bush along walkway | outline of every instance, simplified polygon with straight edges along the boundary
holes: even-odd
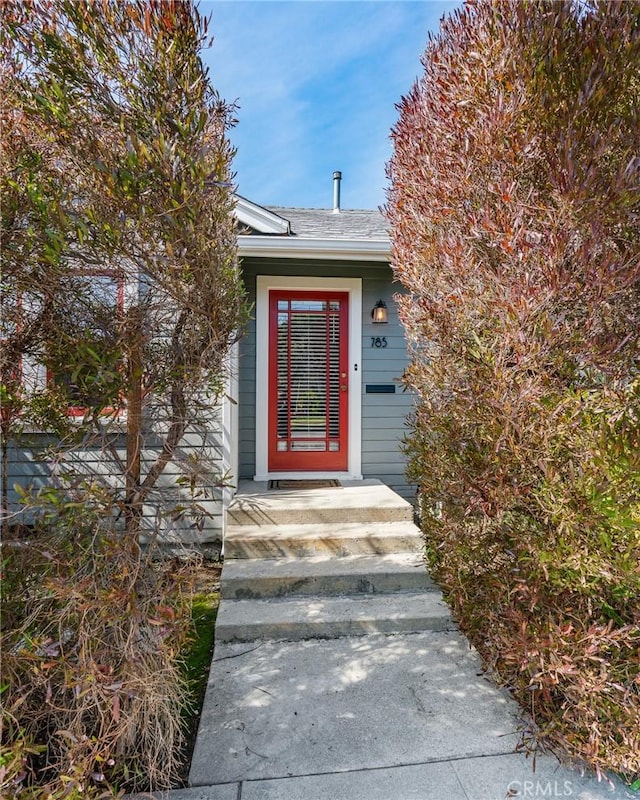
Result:
[[[409,477],[419,486],[430,567],[464,629],[493,671],[532,714],[536,741],[588,763],[595,770],[621,774],[632,787],[640,784],[640,389],[638,333],[640,329],[639,124],[640,50],[638,3],[494,2],[470,2],[446,18],[422,55],[423,72],[398,106],[386,210],[391,236],[394,277],[404,288],[399,311],[410,346],[404,383],[415,399],[405,442]]]
[[[213,662],[190,774],[190,788],[170,793],[172,800],[398,800],[416,798],[423,800],[491,800],[508,797],[569,797],[593,800],[638,798],[638,794],[559,765],[555,758],[540,756],[535,760],[516,750],[522,725],[515,702],[483,675],[478,657],[454,625],[437,589],[429,582],[420,553],[423,541],[411,521],[412,507],[387,488],[373,481],[332,489],[268,493],[262,484],[245,485],[232,507]]]

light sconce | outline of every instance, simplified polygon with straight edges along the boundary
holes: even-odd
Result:
[[[373,323],[387,323],[388,320],[387,315],[387,307],[384,301],[381,298],[375,305],[371,313]]]

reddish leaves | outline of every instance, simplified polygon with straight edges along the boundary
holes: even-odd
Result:
[[[401,103],[395,130],[387,210],[392,227],[394,271],[409,293],[399,305],[413,356],[405,380],[418,399],[409,446],[412,474],[420,486],[432,562],[466,628],[490,662],[532,710],[541,738],[589,761],[596,769],[612,768],[633,776],[640,768],[637,737],[640,702],[636,681],[640,643],[640,284],[639,189],[640,13],[634,4],[596,3],[577,15],[571,3],[476,2],[449,17],[424,53],[424,73]]]

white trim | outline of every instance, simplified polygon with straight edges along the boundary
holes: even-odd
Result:
[[[230,485],[226,485],[222,490],[222,502],[223,506],[222,523],[223,545],[226,532],[227,517],[226,510],[237,490],[239,467],[239,422],[238,418],[239,360],[239,346],[237,342],[231,347],[226,360],[227,374],[225,384],[225,392],[221,402],[222,428],[223,443],[222,456],[222,474],[228,476]]]
[[[234,210],[234,214],[236,218],[240,223],[248,226],[261,233],[272,234],[289,235],[290,231],[290,224],[288,220],[240,196],[236,196],[236,205]]]
[[[362,329],[362,280],[358,278],[337,278],[266,276],[258,275],[256,289],[256,471],[254,480],[261,481],[277,478],[340,477],[344,479],[361,480],[361,435],[362,351],[361,345]],[[348,334],[349,360],[348,438],[348,473],[268,473],[268,295],[270,289],[293,289],[345,291],[349,293],[349,330]]]
[[[254,481],[280,480],[291,479],[302,480],[325,479],[350,480],[363,480],[362,476],[355,478],[349,472],[321,472],[315,471],[313,472],[272,472],[264,477],[255,477]]]
[[[238,252],[241,257],[267,257],[341,259],[360,261],[370,261],[389,262],[392,246],[389,239],[350,240],[346,239],[314,239],[291,236],[285,237],[252,235],[239,235],[238,240]]]

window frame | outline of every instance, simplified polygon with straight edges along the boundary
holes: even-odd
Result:
[[[123,270],[103,268],[81,269],[76,273],[76,277],[99,278],[104,277],[113,279],[117,282],[116,293],[116,317],[123,320],[125,312],[125,294],[126,276]],[[68,405],[64,412],[69,417],[77,419],[84,418],[89,410],[89,406],[73,405]],[[124,412],[124,401],[121,397],[118,406],[105,406],[99,411],[99,416],[113,416]],[[54,371],[45,363],[45,374],[46,386],[55,387],[56,383],[56,377]]]

